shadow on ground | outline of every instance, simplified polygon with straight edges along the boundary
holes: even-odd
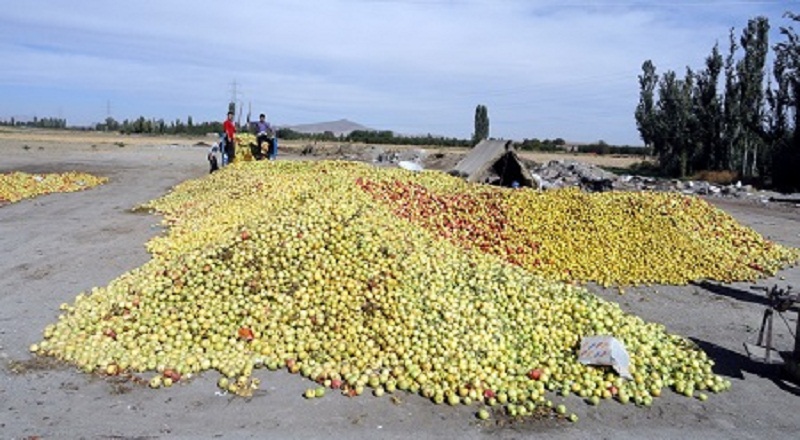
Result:
[[[800,384],[792,380],[781,365],[771,365],[752,360],[746,355],[698,338],[689,338],[695,343],[712,358],[715,362],[714,370],[716,374],[733,378],[744,379],[745,372],[764,378],[771,381],[779,388],[796,396],[800,396]]]
[[[699,282],[690,282],[690,284],[701,288],[718,295],[724,296],[739,301],[752,303],[767,306],[769,305],[769,301],[767,297],[762,291],[754,290],[747,290],[706,281]]]

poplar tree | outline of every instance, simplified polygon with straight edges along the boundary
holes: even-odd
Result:
[[[777,189],[789,192],[795,192],[800,191],[800,132],[800,65],[800,37],[791,26],[780,28],[780,33],[787,39],[779,43],[774,47],[775,55],[773,74],[776,82],[775,87],[768,95],[770,106],[771,121],[770,128],[774,142],[773,151],[771,155],[773,183]],[[795,22],[800,22],[800,15],[787,12],[784,16]]]
[[[474,126],[473,143],[476,144],[483,140],[488,139],[489,135],[489,120],[487,107],[483,105],[478,105],[476,108],[474,122]]]
[[[654,92],[659,80],[655,67],[651,60],[646,60],[642,66],[642,73],[639,77],[640,93],[639,103],[637,105],[635,113],[635,117],[640,136],[646,147],[652,147],[656,131],[655,106]]]

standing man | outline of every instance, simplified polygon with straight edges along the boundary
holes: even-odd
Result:
[[[232,163],[234,161],[236,152],[235,151],[235,140],[236,128],[233,122],[234,114],[231,110],[227,114],[227,118],[223,125],[224,130],[225,134],[225,145],[224,152],[227,156],[227,160],[226,164]]]

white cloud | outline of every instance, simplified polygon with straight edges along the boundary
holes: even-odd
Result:
[[[289,1],[239,1],[208,5],[194,1],[178,0],[167,2],[23,2],[0,15],[0,55],[15,66],[0,72],[0,90],[61,87],[68,102],[70,93],[95,96],[95,103],[114,99],[120,118],[144,115],[171,119],[191,114],[195,120],[219,118],[226,107],[232,80],[238,81],[242,102],[252,102],[256,112],[266,111],[274,121],[289,123],[313,122],[346,117],[373,127],[411,133],[432,133],[463,137],[470,135],[475,104],[488,105],[494,135],[506,137],[557,137],[588,141],[602,139],[615,143],[637,143],[633,112],[638,96],[637,78],[643,60],[652,59],[660,71],[699,67],[716,40],[725,49],[729,27],[744,28],[748,19],[764,13],[777,23],[783,10],[798,1],[630,1],[414,0],[399,1],[339,0],[299,2]],[[74,108],[66,101],[69,120],[102,120],[104,107]],[[0,115],[19,113],[25,100],[13,97],[0,105]]]

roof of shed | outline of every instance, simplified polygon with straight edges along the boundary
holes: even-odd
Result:
[[[491,170],[495,163],[507,155],[509,159],[516,161],[519,165],[521,171],[526,180],[532,181],[532,177],[517,155],[510,140],[484,140],[479,143],[456,165],[452,171],[456,174],[465,177],[468,182],[481,182]]]

